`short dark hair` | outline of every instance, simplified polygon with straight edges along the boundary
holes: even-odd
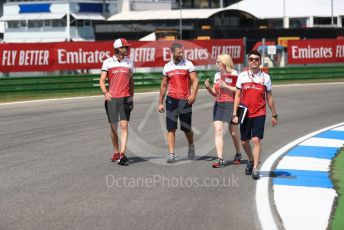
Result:
[[[261,59],[261,55],[259,51],[255,50],[251,50],[248,55],[248,57],[253,54],[254,55],[259,56],[260,60]]]
[[[183,46],[179,43],[176,42],[172,44],[170,48],[171,51],[174,52],[175,52],[176,49],[179,48],[181,49]]]

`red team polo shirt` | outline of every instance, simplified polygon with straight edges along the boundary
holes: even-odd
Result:
[[[187,99],[190,95],[190,73],[195,71],[195,68],[192,62],[188,60],[184,59],[177,64],[176,65],[172,59],[170,62],[166,63],[163,69],[163,76],[168,78],[169,83],[168,88],[168,96],[169,96],[175,99]]]
[[[134,66],[132,61],[126,57],[123,60],[119,61],[118,60],[115,56],[112,56],[104,61],[102,67],[102,71],[106,71],[107,73],[108,80],[109,86],[109,91],[112,98],[119,98],[132,96],[130,90],[130,81]]]
[[[231,74],[222,74],[219,72],[216,73],[214,79],[215,90],[217,91],[216,100],[218,102],[233,102],[234,100],[234,93],[228,89],[222,89],[219,84],[219,82],[221,79],[229,86],[235,86],[231,84],[233,83],[233,81],[232,77],[238,75],[237,72],[238,71],[233,70]]]
[[[266,115],[266,92],[270,92],[272,88],[270,76],[262,71],[254,75],[250,71],[246,71],[239,74],[236,86],[237,88],[242,90],[242,95],[240,103],[248,107],[248,117],[250,118],[259,116]]]

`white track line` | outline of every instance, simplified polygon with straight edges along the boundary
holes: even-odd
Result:
[[[65,100],[82,99],[97,98],[101,98],[104,96],[100,95],[95,95],[97,96],[88,96],[74,97],[60,98],[44,99],[36,100],[20,101],[16,102],[0,103],[0,106],[7,105],[19,104],[28,103],[32,103],[43,102]],[[141,95],[152,94],[156,94],[160,92],[144,92],[142,93],[137,93],[134,95]]]
[[[104,97],[102,96],[86,96],[82,97],[76,97],[60,98],[46,99],[34,100],[22,101],[12,102],[4,103],[0,103],[0,106],[11,105],[27,103],[33,103],[44,102],[65,100],[82,99],[87,99],[91,98]]]
[[[101,95],[97,96],[90,96],[76,97],[60,98],[48,99],[32,100],[16,102],[0,103],[0,106],[17,104],[30,103],[42,102],[53,101],[63,100],[82,99],[95,98],[100,97],[104,97]],[[274,88],[296,86],[306,86],[323,85],[333,85],[344,84],[344,82],[330,82],[326,83],[314,83],[296,84],[276,85],[273,86]],[[160,92],[156,91],[154,92],[149,92],[135,93],[135,95],[142,95],[157,94]],[[205,89],[201,89],[198,91],[205,91]]]
[[[256,190],[256,203],[258,215],[261,223],[262,229],[267,230],[271,230],[278,229],[278,225],[276,223],[273,215],[269,198],[269,185],[270,177],[267,175],[263,175],[260,180],[257,181]],[[299,138],[292,142],[286,145],[271,155],[263,164],[261,168],[261,172],[270,172],[276,160],[280,157],[286,152],[298,144],[318,134],[331,129],[344,125],[344,122],[343,122],[311,133]]]

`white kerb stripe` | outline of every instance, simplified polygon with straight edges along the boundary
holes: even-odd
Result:
[[[272,213],[270,201],[269,196],[269,179],[268,175],[264,175],[261,179],[257,181],[256,190],[256,203],[258,215],[262,228],[268,230],[278,229],[277,224]],[[270,172],[273,167],[275,162],[286,152],[302,142],[322,132],[344,125],[344,122],[342,122],[308,134],[293,141],[293,142],[289,143],[268,157],[263,164],[261,168],[261,172]]]
[[[339,127],[332,130],[334,131],[344,131],[344,126]]]
[[[327,147],[337,147],[339,148],[343,146],[344,144],[344,140],[331,139],[325,138],[311,138],[299,144],[302,146],[310,146]]]
[[[337,195],[334,189],[293,186],[277,185],[273,185],[274,193],[274,198],[277,210],[283,222],[285,229],[289,230],[322,230],[327,229],[328,223],[332,209],[332,206],[334,199]]]
[[[322,171],[326,172],[329,171],[329,167],[331,163],[331,160],[327,159],[323,159],[307,157],[286,156],[282,158],[282,159],[279,163],[276,169],[286,169],[299,170],[318,171]]]

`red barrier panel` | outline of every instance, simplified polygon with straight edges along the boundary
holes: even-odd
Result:
[[[314,40],[292,40],[288,41],[288,64],[305,64],[340,63],[344,63],[344,40],[338,39],[316,39]]]
[[[49,43],[22,43],[0,44],[0,72],[45,71],[65,70],[86,69],[100,69],[103,61],[107,58],[113,56],[113,41],[105,42],[71,42]],[[185,57],[192,61],[196,65],[214,64],[218,54],[225,53],[230,54],[233,59],[234,63],[243,63],[244,59],[244,44],[242,39],[225,40],[189,41],[181,41],[185,49]],[[159,41],[149,42],[129,41],[132,45],[130,51],[130,58],[134,61],[135,67],[162,67],[170,58],[170,52],[169,48],[173,41]]]

